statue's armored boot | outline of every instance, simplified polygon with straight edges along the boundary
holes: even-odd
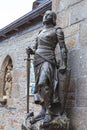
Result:
[[[41,109],[40,113],[34,117],[30,120],[30,123],[33,124],[38,121],[44,118],[46,113],[46,109],[44,105],[41,105],[42,108]]]
[[[60,117],[61,115],[61,104],[59,103],[51,103],[53,104],[48,104],[47,108],[46,109],[46,113],[44,119],[43,124],[48,124],[57,117]]]
[[[51,111],[52,103],[52,91],[50,87],[50,90],[48,86],[45,86],[45,92],[44,101],[46,108],[46,112],[43,122],[43,124],[48,124],[51,120],[52,122],[52,115],[50,109]]]
[[[49,109],[47,107],[46,111],[45,118],[44,116],[43,124],[50,124],[48,123],[52,121],[52,114],[51,114]]]

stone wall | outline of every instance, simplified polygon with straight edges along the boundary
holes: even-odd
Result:
[[[26,48],[29,46],[31,46],[35,43],[35,39],[37,36],[37,35],[41,28],[42,23],[39,23],[34,26],[30,27],[25,30],[18,33],[15,34],[17,35],[12,36],[8,39],[4,40],[1,42],[0,43],[0,69],[1,71],[4,64],[3,63],[5,59],[8,55],[11,57],[13,66],[12,89],[12,98],[8,100],[8,106],[4,106],[0,105],[0,130],[21,130],[21,125],[25,116],[27,110],[27,106],[26,102],[27,102],[26,96],[27,92],[27,79],[26,64],[26,60],[23,60],[27,58],[26,52]],[[33,111],[38,112],[40,108],[36,105],[34,105],[33,100],[33,96],[30,96],[30,111]],[[2,88],[0,88],[1,91]],[[1,81],[0,84],[1,85]],[[0,86],[1,87],[3,86]]]
[[[86,130],[87,128],[87,116],[86,118],[87,110],[87,44],[86,46],[87,42],[87,0],[52,0],[52,8],[57,14],[57,27],[62,27],[65,34],[65,40],[68,50],[68,65],[71,69],[71,77],[68,96],[67,102],[67,106],[66,107],[68,108],[72,126],[72,130]]]

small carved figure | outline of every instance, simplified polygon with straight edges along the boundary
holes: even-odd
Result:
[[[7,99],[10,98],[11,98],[12,86],[12,69],[11,65],[7,65],[7,71],[5,77],[5,86],[4,91],[5,89]]]
[[[42,31],[40,31],[37,37],[35,47],[31,49],[29,46],[28,51],[31,53],[29,54],[34,54],[34,61],[35,79],[36,84],[35,87],[35,102],[36,104],[40,104],[42,107],[41,112],[36,116],[32,119],[30,121],[31,125],[32,124],[41,119],[43,119],[43,124],[46,124],[50,122],[55,118],[53,117],[61,116],[63,113],[62,107],[61,100],[59,96],[59,73],[63,74],[66,73],[67,65],[67,50],[64,39],[64,34],[61,28],[57,28],[53,27],[56,25],[56,14],[52,11],[48,10],[44,15],[43,19],[43,23],[44,27]],[[59,44],[61,53],[61,66],[58,62],[57,64],[55,53],[55,49],[57,45],[58,44]]]

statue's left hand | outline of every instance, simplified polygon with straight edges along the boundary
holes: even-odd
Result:
[[[63,65],[59,67],[59,71],[62,75],[63,74],[66,72],[66,67],[67,66]]]

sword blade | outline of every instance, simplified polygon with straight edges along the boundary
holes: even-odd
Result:
[[[30,54],[27,54],[27,113],[29,113],[29,94],[30,82]]]

